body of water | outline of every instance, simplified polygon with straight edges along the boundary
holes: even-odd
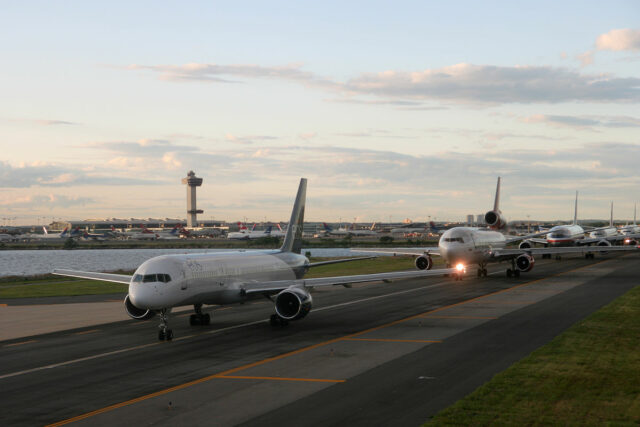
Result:
[[[145,261],[156,256],[170,254],[229,252],[234,252],[228,249],[94,249],[90,250],[32,250],[0,251],[0,277],[11,276],[26,276],[50,273],[55,269],[68,269],[86,271],[97,271],[134,270]],[[359,254],[347,248],[319,248],[317,249],[303,249],[303,254],[310,250],[311,256],[320,257],[356,256]]]

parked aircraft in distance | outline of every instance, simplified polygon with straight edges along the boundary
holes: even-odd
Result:
[[[193,305],[195,312],[190,319],[191,324],[209,324],[210,316],[202,312],[202,304],[229,304],[242,302],[255,298],[272,298],[275,304],[275,313],[271,317],[272,325],[283,325],[291,321],[304,318],[312,309],[311,289],[316,287],[342,285],[362,282],[432,276],[456,273],[457,269],[446,269],[426,271],[418,270],[321,278],[303,279],[304,274],[312,267],[361,259],[333,260],[311,263],[301,251],[307,180],[303,177],[300,182],[284,242],[280,250],[263,250],[171,255],[158,256],[144,262],[132,276],[125,275],[64,270],[54,270],[53,274],[129,284],[129,291],[124,303],[127,314],[136,319],[147,319],[157,313],[161,319],[158,336],[160,340],[170,340],[174,336],[168,325],[168,317],[172,308],[178,306]]]
[[[323,223],[324,230],[327,235],[338,236],[349,236],[347,235],[356,236],[377,236],[378,234],[374,229],[376,222],[368,229],[356,229],[352,227],[348,229],[343,227],[336,229],[334,229],[327,224]]]
[[[529,272],[535,265],[534,255],[584,254],[588,258],[592,258],[594,253],[607,253],[613,251],[622,251],[635,250],[639,248],[628,246],[603,246],[555,247],[533,248],[528,242],[548,232],[553,234],[555,227],[548,231],[522,236],[506,236],[497,230],[505,229],[508,223],[499,208],[500,192],[500,176],[498,179],[493,210],[489,211],[485,214],[485,222],[489,225],[489,229],[470,227],[455,227],[445,231],[439,240],[438,247],[428,248],[419,248],[360,250],[358,252],[387,253],[419,255],[414,262],[418,269],[431,270],[433,263],[431,255],[442,256],[449,266],[455,265],[464,268],[475,263],[479,266],[477,273],[478,277],[487,275],[486,265],[491,262],[496,262],[505,260],[511,262],[511,268],[506,269],[506,275],[518,277],[521,272]],[[506,244],[522,241],[519,248],[507,248]],[[577,225],[577,215],[572,226],[561,226],[574,230]]]
[[[270,237],[273,226],[269,226],[263,230],[255,230],[255,223],[254,226],[250,231],[246,231],[246,227],[238,232],[234,232],[228,233],[227,238],[237,240],[249,240],[261,238],[266,237]]]
[[[439,228],[433,221],[430,221],[428,226],[426,225],[417,227],[412,224],[410,224],[404,227],[399,227],[391,229],[390,234],[401,234],[405,236],[412,236],[417,234],[421,234],[440,235],[445,231]]]
[[[70,237],[68,231],[68,227],[65,227],[61,233],[57,234],[50,234],[45,226],[42,227],[44,234],[28,234],[21,237],[26,239],[47,240],[59,240],[64,239]]]
[[[7,234],[4,233],[0,234],[0,242],[12,242],[16,240],[16,237],[10,234]]]

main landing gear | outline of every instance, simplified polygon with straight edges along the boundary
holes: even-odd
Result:
[[[168,316],[170,309],[163,308],[165,309],[160,310],[159,316],[161,322],[159,326],[158,337],[159,340],[165,340],[169,341],[173,339],[173,334],[172,330],[168,328]]]
[[[270,323],[272,327],[282,327],[287,326],[289,322],[288,320],[283,318],[276,314],[272,314],[270,318]]]
[[[585,259],[595,259],[595,254],[593,253],[586,253],[585,255]]]
[[[488,273],[487,269],[485,264],[481,264],[480,263],[479,268],[477,271],[477,277],[487,277]]]
[[[517,269],[515,263],[515,259],[512,258],[511,261],[511,268],[507,269],[506,272],[506,276],[510,278],[511,277],[519,277],[520,275],[520,270]]]
[[[202,313],[202,304],[194,304],[194,308],[195,314],[190,315],[190,325],[209,325],[210,323],[211,317],[209,313]]]

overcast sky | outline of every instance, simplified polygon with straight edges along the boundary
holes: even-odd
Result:
[[[0,8],[0,45],[2,53],[0,88],[0,223],[34,223],[52,219],[186,217],[185,189],[179,181],[190,169],[205,180],[197,196],[206,219],[287,220],[300,176],[308,177],[307,220],[380,221],[411,219],[459,220],[490,209],[497,175],[503,176],[502,210],[508,219],[571,219],[575,190],[580,190],[580,217],[605,219],[614,200],[616,218],[631,218],[640,194],[640,8],[638,1],[512,2],[375,2],[141,2],[4,2]]]

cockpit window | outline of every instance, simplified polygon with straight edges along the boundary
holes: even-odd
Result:
[[[133,278],[132,282],[137,283],[144,282],[142,283],[159,282],[167,283],[171,281],[170,275],[166,274],[148,274],[144,275],[136,274]]]
[[[462,237],[459,237],[455,238],[444,238],[444,241],[447,242],[455,242],[464,243],[464,241]]]

